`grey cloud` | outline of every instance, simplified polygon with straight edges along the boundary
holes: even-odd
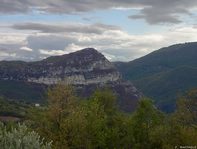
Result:
[[[61,32],[70,33],[75,33],[96,34],[101,34],[107,30],[120,30],[120,28],[116,26],[110,25],[101,24],[99,23],[90,25],[80,24],[67,24],[63,26],[64,25],[53,25],[37,23],[26,23],[22,24],[16,24],[12,26],[11,27],[18,30],[33,30],[38,31],[44,33],[63,33]]]
[[[88,17],[83,17],[82,19],[85,21],[90,22],[95,20],[99,20],[99,17],[96,17],[90,16]]]
[[[153,13],[147,13],[135,15],[129,16],[130,19],[146,19],[146,21],[150,24],[160,24],[164,23],[165,25],[165,23],[170,24],[175,24],[183,22],[179,19],[179,16],[170,14],[162,14],[162,15],[155,12],[155,15],[150,15]]]
[[[30,51],[21,50],[21,46],[22,47],[24,46],[20,44],[0,44],[0,60],[18,60],[31,61],[33,59],[38,59],[40,56],[40,54],[35,51],[30,52]]]
[[[63,49],[71,43],[76,42],[76,39],[69,37],[58,36],[52,35],[48,35],[46,36],[29,36],[27,39],[28,44],[27,45],[29,48],[39,50],[39,49],[56,50],[61,50]]]
[[[148,6],[143,8],[140,12],[139,14],[129,16],[130,19],[144,19],[150,24],[156,24],[167,23],[174,24],[182,22],[182,21],[180,18],[181,15],[190,15],[192,14],[189,10],[194,7],[197,6],[197,1],[193,0],[189,1],[179,0],[161,0],[153,1],[155,0],[150,0]]]
[[[78,36],[73,36],[75,37],[70,36],[56,35],[52,35],[48,34],[50,35],[30,35],[26,38],[26,42],[22,43],[18,42],[18,44],[10,44],[12,43],[4,44],[0,43],[0,60],[18,60],[31,61],[35,61],[40,60],[51,55],[50,53],[54,53],[55,54],[59,52],[60,51],[67,53],[70,52],[68,48],[67,50],[66,47],[67,47],[73,43],[78,43]],[[42,51],[48,51],[49,54],[46,53],[48,52],[40,52]],[[77,49],[75,50],[80,50],[78,49]]]
[[[40,60],[48,56],[47,54],[40,53],[41,48],[42,49],[52,51],[53,49],[55,50],[59,50],[56,48],[60,48],[64,49],[65,47],[62,42],[63,41],[63,37],[62,39],[57,37],[51,36],[45,37],[29,36],[27,39],[27,45],[18,43],[19,44],[0,44],[0,60],[16,60],[31,61],[35,61]],[[32,51],[24,50],[25,48],[28,49],[28,48],[32,49]],[[61,43],[63,45],[58,45]]]
[[[145,19],[148,23],[152,24],[163,23],[179,23],[181,22],[180,17],[183,13],[187,15],[191,13],[189,10],[197,6],[197,1],[195,0],[188,0],[190,1],[184,0],[99,0],[101,1],[95,0],[82,0],[84,1],[78,0],[46,0],[48,1],[34,0],[0,0],[1,2],[0,9],[0,13],[14,13],[18,12],[20,13],[24,12],[25,13],[34,9],[48,13],[77,13],[90,11],[97,10],[108,9],[116,7],[130,8],[137,7],[142,7],[142,9],[138,15],[131,16],[128,18],[135,19]]]
[[[186,9],[182,7],[184,6],[177,7],[172,5],[174,4],[172,2],[171,4],[172,6],[166,6],[163,7],[159,5],[154,6],[154,8],[152,7],[146,7],[141,10],[140,14],[134,15],[129,16],[130,19],[144,19],[150,24],[168,23],[174,24],[175,23],[179,23],[183,21],[181,20],[180,19],[180,14],[185,14],[189,15],[192,14]]]
[[[16,49],[18,49],[23,45],[19,44],[11,44],[7,43],[9,44],[0,44],[0,47],[1,51],[6,52],[16,52]]]
[[[8,14],[12,13],[10,14],[15,13],[23,13],[28,12],[31,6],[31,5],[28,1],[22,0],[14,0],[16,1],[10,0],[0,0],[0,13],[8,13]]]

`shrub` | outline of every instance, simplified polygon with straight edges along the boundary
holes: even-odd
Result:
[[[35,132],[33,131],[29,131],[25,125],[20,125],[20,124],[15,128],[11,128],[11,130],[8,130],[6,126],[4,124],[0,123],[0,144],[1,148],[6,149],[51,149],[51,143],[44,143],[44,139],[41,139],[39,135]]]

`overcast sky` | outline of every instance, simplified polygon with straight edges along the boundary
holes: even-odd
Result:
[[[197,0],[113,0],[0,0],[0,60],[18,60],[33,61],[42,59],[54,55],[66,54],[72,52],[88,47],[94,48],[101,52],[111,61],[129,61],[138,58],[162,47],[180,43],[197,41]]]

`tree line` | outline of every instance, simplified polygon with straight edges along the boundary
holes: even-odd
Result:
[[[72,149],[172,149],[176,147],[186,146],[195,147],[197,146],[197,90],[193,90],[183,97],[177,100],[177,107],[175,112],[170,114],[165,114],[156,108],[152,100],[145,98],[141,99],[136,110],[132,113],[126,113],[119,110],[116,100],[116,97],[111,90],[108,89],[96,90],[91,97],[85,100],[79,100],[72,87],[60,84],[48,90],[47,97],[48,102],[47,106],[37,107],[33,107],[29,109],[24,123],[26,132],[31,133],[33,132],[41,137],[33,138],[39,147],[37,148]],[[0,131],[0,137],[5,138],[5,133],[6,132],[13,133],[13,127],[2,125],[1,127],[4,131]],[[18,139],[28,144],[28,140],[34,140],[29,137],[26,139]],[[14,126],[16,131],[22,129],[18,126]],[[5,140],[0,142],[0,146],[5,145]],[[13,142],[9,144],[13,146]],[[26,133],[23,136],[29,135]],[[11,138],[7,138],[8,141]]]

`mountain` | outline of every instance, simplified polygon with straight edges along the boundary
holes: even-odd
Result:
[[[186,91],[197,87],[197,41],[192,43],[177,44],[168,47],[162,48],[151,53],[145,56],[130,62],[126,63],[122,62],[118,62],[114,63],[119,71],[121,72],[124,78],[132,81],[136,87],[144,93],[144,95],[149,97],[156,101],[156,102],[161,109],[168,112],[174,110],[175,106],[175,102],[177,97],[183,95]]]
[[[53,56],[40,61],[34,62],[10,61],[0,61],[0,94],[3,96],[14,99],[24,99],[30,102],[40,102],[44,95],[44,91],[48,88],[46,87],[61,82],[65,84],[70,84],[76,87],[77,93],[81,96],[89,96],[95,89],[107,87],[112,89],[116,93],[119,98],[119,104],[122,109],[126,111],[132,111],[136,106],[137,102],[141,95],[133,85],[129,82],[122,79],[120,74],[112,63],[107,60],[101,53],[92,48],[88,48],[72,53],[60,56]]]
[[[58,56],[50,57],[44,60],[37,62],[32,62],[28,63],[22,62],[8,62],[4,61],[0,63],[0,79],[3,80],[25,81],[27,82],[42,83],[48,85],[52,84],[56,84],[61,81],[66,83],[73,84],[79,84],[84,85],[93,84],[97,84],[105,83],[109,81],[116,81],[120,79],[120,74],[115,68],[104,56],[93,49],[85,49],[80,51],[62,56]]]

